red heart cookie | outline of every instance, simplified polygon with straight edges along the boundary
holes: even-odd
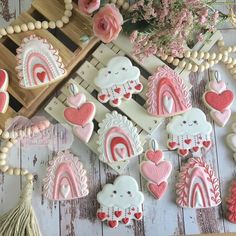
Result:
[[[46,72],[44,71],[40,72],[37,73],[37,78],[43,83],[46,77]]]
[[[127,216],[126,218],[123,218],[122,221],[124,224],[128,224],[130,220]]]
[[[205,102],[209,107],[222,112],[224,110],[229,107],[232,103],[234,98],[234,96],[233,92],[229,90],[226,90],[219,94],[218,94],[212,91],[209,91],[204,94],[204,100]]]
[[[5,113],[8,107],[9,101],[9,94],[6,92],[0,92],[0,113]]]
[[[8,75],[6,71],[2,69],[0,69],[0,90],[2,91],[6,91],[8,86],[9,78],[8,80]]]
[[[142,212],[137,212],[139,213],[135,213],[134,215],[137,220],[140,220],[142,217]]]
[[[167,190],[168,186],[168,183],[164,181],[165,182],[160,183],[159,185],[157,184],[152,183],[148,183],[147,188],[148,186],[149,191],[153,194],[155,198],[159,199],[164,195]]]
[[[120,217],[122,213],[122,211],[115,211],[114,213],[116,217]]]
[[[77,109],[72,107],[66,108],[64,111],[64,116],[67,121],[72,124],[77,125],[83,126],[93,120],[95,113],[95,105],[92,103],[88,102],[81,105],[81,107]]]
[[[114,228],[118,226],[118,221],[112,220],[113,221],[108,221],[108,223],[109,227]]]
[[[107,216],[105,212],[97,212],[97,218],[101,220],[101,221],[105,220],[105,219]]]
[[[151,161],[155,163],[156,164],[158,164],[163,158],[163,152],[159,150],[155,151],[152,151],[150,150],[146,152],[146,158]]]

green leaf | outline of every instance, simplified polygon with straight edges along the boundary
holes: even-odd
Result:
[[[135,23],[133,23],[130,21],[126,21],[123,25],[122,27],[124,32],[128,34],[130,34],[134,31],[136,30],[141,33],[147,33],[151,31],[153,27],[153,26],[148,23],[149,22],[142,20],[144,21],[139,21]]]

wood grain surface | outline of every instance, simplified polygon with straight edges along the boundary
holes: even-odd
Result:
[[[36,146],[28,148],[24,148],[19,144],[10,152],[9,156],[11,165],[26,167],[35,174],[35,181],[33,197],[33,204],[43,236],[158,236],[181,235],[196,235],[202,233],[214,235],[226,232],[226,235],[236,235],[236,225],[232,224],[225,219],[226,210],[225,205],[225,200],[230,182],[235,176],[235,163],[232,157],[232,153],[227,147],[225,143],[225,137],[230,131],[230,124],[236,120],[236,101],[232,107],[234,113],[228,125],[224,128],[220,128],[213,123],[208,115],[208,119],[212,124],[214,128],[212,139],[214,143],[213,147],[204,157],[209,164],[214,168],[220,180],[220,187],[223,200],[223,204],[216,208],[201,210],[183,209],[178,207],[175,203],[175,191],[176,175],[179,170],[181,163],[186,161],[178,156],[175,151],[168,151],[166,148],[166,134],[165,127],[166,123],[163,123],[154,136],[158,141],[165,154],[165,159],[170,161],[173,165],[173,171],[169,181],[169,187],[168,191],[163,199],[159,201],[154,200],[147,191],[144,180],[139,176],[138,165],[143,156],[131,161],[125,173],[134,177],[138,182],[145,195],[145,201],[144,208],[145,215],[143,220],[139,222],[135,222],[128,226],[121,225],[115,229],[111,229],[97,220],[95,216],[98,205],[96,199],[96,195],[105,183],[112,183],[117,175],[112,169],[98,160],[97,156],[92,153],[84,144],[76,139],[71,149],[73,153],[79,156],[85,167],[88,174],[90,194],[86,198],[67,202],[53,203],[44,198],[42,194],[42,180],[45,176],[48,162],[55,154],[45,147],[40,149]],[[22,179],[8,176],[0,174],[0,214],[12,208],[16,203],[22,187]],[[29,7],[30,0],[0,0],[0,26],[6,25],[20,13]],[[190,75],[190,81],[193,87],[192,92],[193,105],[202,109],[207,115],[209,112],[204,105],[201,99],[205,85],[209,79],[209,74],[207,70],[205,73],[195,73]],[[232,45],[236,45],[236,30],[229,24],[224,24],[221,27],[224,38],[227,44]],[[217,65],[215,68],[219,70],[223,80],[225,80],[230,88],[236,93],[236,83],[223,65]],[[43,110],[38,112],[38,115],[44,115],[51,119]]]

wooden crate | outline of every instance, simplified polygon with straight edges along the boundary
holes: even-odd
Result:
[[[8,35],[0,40],[0,67],[8,71],[10,80],[8,91],[10,95],[10,104],[6,114],[0,114],[0,127],[4,126],[6,120],[17,115],[22,115],[28,117],[32,116],[49,96],[53,92],[54,92],[58,85],[64,82],[67,78],[48,86],[33,90],[27,90],[19,87],[19,81],[17,77],[15,69],[16,63],[16,48],[20,45],[23,38],[31,34],[35,34],[48,40],[55,48],[60,50],[60,54],[67,71],[70,73],[78,63],[82,60],[98,41],[97,39],[93,37],[91,23],[91,19],[81,15],[76,7],[76,4],[74,4],[73,16],[71,18],[71,22],[60,29],[48,30],[36,30],[32,32],[23,32],[19,34]],[[48,1],[42,0],[35,0],[32,4],[31,8],[26,12],[20,15],[16,20],[12,22],[12,25],[26,23],[30,21],[34,22],[38,20],[42,21],[45,20],[56,20],[61,18],[64,13],[64,0],[52,0]],[[79,39],[84,35],[90,36],[90,40],[88,43],[84,43]]]
[[[105,117],[106,113],[115,110],[122,114],[126,115],[134,124],[137,128],[142,142],[144,144],[147,136],[151,134],[156,130],[163,120],[162,118],[159,118],[149,115],[146,110],[146,106],[147,80],[150,74],[154,73],[158,65],[161,66],[166,64],[155,56],[149,57],[142,65],[132,56],[131,51],[132,47],[130,44],[128,38],[121,34],[118,39],[114,43],[106,44],[101,44],[93,51],[92,55],[88,55],[85,61],[72,76],[69,82],[77,85],[80,92],[84,93],[89,101],[95,102],[96,107],[95,124],[100,123]],[[128,101],[123,101],[121,105],[117,108],[112,107],[109,105],[100,103],[97,99],[98,92],[93,81],[96,76],[99,69],[106,66],[107,62],[116,55],[120,55],[129,57],[132,60],[134,64],[140,68],[141,72],[140,80],[144,87],[143,91],[141,93],[134,95],[132,99]],[[60,91],[59,96],[53,98],[45,109],[49,114],[59,122],[66,125],[66,120],[64,119],[63,112],[66,106],[66,98],[70,95],[67,83]],[[215,32],[208,41],[199,48],[201,50],[208,51],[222,35],[219,32]],[[98,154],[97,148],[98,133],[97,135],[98,125],[95,125],[95,129],[92,137],[89,143],[87,144],[92,151]],[[184,70],[180,70],[180,68],[175,68],[175,70],[182,78],[189,89],[191,88],[188,78],[189,72]],[[125,167],[127,163],[125,164],[118,163],[117,166],[112,167],[119,173],[121,173]]]

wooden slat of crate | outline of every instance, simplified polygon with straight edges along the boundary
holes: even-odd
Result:
[[[19,87],[19,81],[17,77],[15,69],[16,63],[16,59],[13,53],[8,49],[7,40],[11,40],[18,46],[19,46],[23,38],[31,34],[35,34],[48,40],[55,48],[60,50],[60,54],[69,74],[74,68],[87,54],[98,41],[95,37],[90,37],[90,41],[87,43],[83,43],[79,40],[82,35],[92,36],[91,20],[87,17],[81,16],[77,9],[73,11],[73,16],[70,23],[62,29],[55,29],[56,34],[55,35],[46,30],[35,30],[32,32],[21,32],[20,34],[8,35],[0,40],[0,52],[1,50],[0,66],[9,72],[10,82],[8,91],[23,107],[17,112],[11,112],[12,108],[10,106],[9,111],[5,114],[0,114],[0,127],[3,127],[5,122],[6,118],[12,117],[16,115],[23,115],[28,117],[34,114],[45,100],[55,89],[60,84],[67,80],[65,79],[60,81],[49,86],[42,87],[39,89],[31,90],[27,90]],[[37,17],[39,16],[38,12],[46,19],[51,20],[60,19],[64,13],[64,5],[58,0],[50,0],[48,9],[45,7],[46,1],[42,0],[35,0],[32,7],[25,13],[19,16],[16,20],[11,23],[12,25],[26,23],[30,21],[35,22]],[[64,43],[66,37],[71,39],[77,46],[73,52]],[[52,11],[50,9],[58,9]],[[49,12],[53,12],[54,16]]]

